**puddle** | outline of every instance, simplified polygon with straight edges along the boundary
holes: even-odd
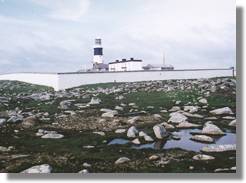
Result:
[[[180,148],[186,150],[194,151],[199,152],[201,148],[207,145],[207,144],[190,140],[191,135],[190,132],[198,132],[201,130],[193,129],[184,130],[181,130],[173,133],[176,135],[180,136],[182,138],[179,140],[175,140],[171,139],[166,141],[157,141],[153,143],[140,145],[141,146],[133,145],[132,144],[132,148],[139,149],[149,148],[154,149],[163,149]],[[236,134],[234,133],[227,132],[225,136],[219,137],[214,137],[215,141],[214,144],[236,144]],[[117,138],[119,139],[115,139],[108,143],[108,145],[119,144],[125,144],[129,143],[129,140],[125,139],[123,139]]]
[[[121,145],[126,144],[130,141],[125,139],[119,138],[115,139],[114,139],[107,144],[109,145],[113,145],[117,144]]]

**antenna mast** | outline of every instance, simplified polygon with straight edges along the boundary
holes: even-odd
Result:
[[[163,66],[165,66],[165,52],[163,52]]]

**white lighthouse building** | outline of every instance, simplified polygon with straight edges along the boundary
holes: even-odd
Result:
[[[93,63],[93,70],[96,71],[107,71],[108,69],[108,65],[106,64],[104,64],[103,59],[103,51],[102,42],[101,38],[97,38],[95,39],[94,48]]]

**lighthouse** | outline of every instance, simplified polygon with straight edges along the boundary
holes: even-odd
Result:
[[[97,66],[103,64],[103,53],[102,42],[101,38],[96,38],[95,41],[94,46],[94,50],[93,63],[93,67],[95,68],[99,67]]]

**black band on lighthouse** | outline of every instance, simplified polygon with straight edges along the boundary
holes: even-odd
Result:
[[[94,48],[94,55],[103,55],[103,49],[101,48]]]

